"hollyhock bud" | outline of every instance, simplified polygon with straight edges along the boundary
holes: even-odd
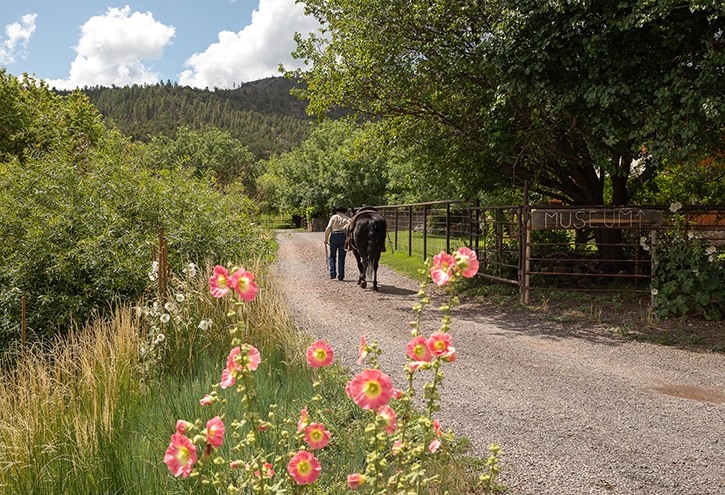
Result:
[[[347,476],[347,483],[349,488],[355,489],[362,485],[366,483],[367,479],[365,475],[359,473],[355,473]]]

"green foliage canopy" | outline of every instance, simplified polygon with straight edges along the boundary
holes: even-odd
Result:
[[[63,97],[51,93],[44,85],[30,78],[18,79],[0,72],[0,105],[12,112],[3,122],[0,163],[0,265],[0,349],[20,335],[21,297],[26,296],[31,337],[42,338],[65,332],[72,323],[81,324],[92,314],[107,311],[115,302],[135,302],[147,287],[153,243],[157,242],[159,225],[165,229],[171,266],[179,269],[183,263],[195,262],[203,266],[209,261],[232,264],[270,254],[271,239],[249,220],[256,205],[240,194],[220,194],[207,178],[193,178],[191,172],[173,163],[150,167],[153,157],[146,145],[135,145],[113,130],[105,130],[98,113],[80,92]]]
[[[311,135],[301,146],[270,160],[268,164],[268,171],[259,180],[260,188],[270,204],[271,209],[302,215],[328,214],[337,204],[351,207],[366,204],[380,204],[384,202],[387,182],[387,155],[369,131],[370,125],[361,126],[349,121],[328,121],[322,123],[314,129]]]
[[[297,57],[307,61],[312,69],[294,73],[309,84],[300,94],[310,99],[310,110],[319,113],[338,107],[386,118],[388,139],[415,147],[425,163],[471,193],[530,178],[535,189],[573,204],[626,204],[640,185],[648,181],[669,161],[695,160],[721,152],[725,127],[725,4],[719,0],[663,0],[623,2],[609,0],[569,1],[505,0],[501,2],[484,2],[373,0],[362,3],[349,0],[308,0],[306,9],[325,26],[325,32],[298,39]]]
[[[223,187],[228,185],[237,180],[241,181],[251,194],[254,183],[253,169],[255,161],[254,157],[240,141],[234,138],[227,132],[208,126],[204,131],[195,131],[186,126],[182,126],[177,131],[174,139],[161,135],[152,138],[149,146],[154,157],[160,165],[174,164],[191,170],[195,177],[202,178],[210,175]]]

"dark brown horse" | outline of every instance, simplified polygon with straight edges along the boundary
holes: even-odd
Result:
[[[357,211],[351,220],[348,229],[348,235],[349,247],[356,259],[359,271],[358,283],[363,289],[367,287],[367,278],[373,277],[373,290],[377,292],[377,271],[381,252],[385,252],[386,226],[386,218],[373,207],[363,207]]]

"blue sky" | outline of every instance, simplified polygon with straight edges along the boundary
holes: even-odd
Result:
[[[99,85],[153,84],[168,80],[200,88],[230,88],[241,83],[278,75],[277,67],[280,62],[287,68],[297,68],[300,64],[289,55],[295,49],[294,32],[306,34],[318,27],[316,21],[303,15],[304,6],[292,0],[142,0],[122,2],[87,0],[0,0],[0,67],[17,76],[27,72],[59,89]]]

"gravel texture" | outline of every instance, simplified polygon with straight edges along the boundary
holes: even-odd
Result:
[[[725,354],[687,350],[623,340],[596,329],[560,324],[531,312],[492,311],[465,300],[453,310],[451,335],[458,354],[457,361],[444,367],[445,377],[439,418],[445,429],[452,428],[457,436],[470,439],[473,455],[485,455],[489,444],[498,443],[503,450],[501,483],[513,494],[652,494],[675,495],[725,494]],[[316,338],[325,339],[332,345],[340,362],[354,372],[362,368],[356,364],[361,335],[378,342],[384,353],[379,362],[398,387],[403,388],[404,347],[411,338],[407,322],[413,319],[419,284],[382,266],[378,273],[380,289],[377,293],[356,286],[357,271],[353,255],[347,256],[345,281],[329,280],[322,233],[282,231],[278,234],[279,258],[276,268],[283,279],[288,302],[301,329]],[[435,303],[426,308],[425,334],[439,328],[441,292],[428,289]]]

